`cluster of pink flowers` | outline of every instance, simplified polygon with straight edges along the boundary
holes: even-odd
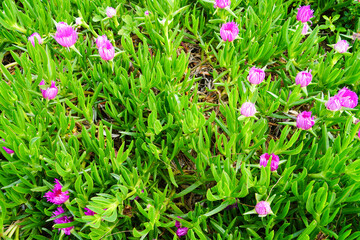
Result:
[[[339,91],[335,96],[329,98],[328,102],[325,104],[327,109],[333,111],[337,111],[341,109],[343,107],[351,108],[355,108],[357,106],[358,102],[358,97],[356,93],[350,90],[346,87],[345,87]]]
[[[175,225],[175,226],[177,229],[176,233],[178,237],[181,237],[186,235],[188,231],[188,228],[186,227],[182,227],[182,224],[180,222],[176,220]],[[182,218],[178,216],[178,218],[182,219]]]
[[[45,193],[44,197],[46,197],[48,201],[54,204],[59,205],[63,204],[64,203],[69,199],[69,192],[67,191],[62,191],[62,186],[57,178],[56,180],[55,178],[55,185],[52,191]],[[64,216],[57,218],[54,220],[55,224],[68,223],[72,222],[73,218],[71,217]],[[52,218],[62,214],[65,213],[64,209],[60,206],[53,213]],[[67,235],[71,235],[71,230],[75,227],[71,226],[73,227],[61,228],[60,227],[59,231],[62,230]]]
[[[111,60],[114,58],[115,54],[115,49],[114,47],[109,40],[108,40],[106,35],[101,35],[103,36],[99,36],[96,40],[96,45],[98,49],[100,55],[102,59],[106,61]]]

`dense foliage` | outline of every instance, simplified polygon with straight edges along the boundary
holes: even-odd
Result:
[[[0,137],[5,141],[0,141],[0,238],[9,239],[197,239],[360,239],[360,131],[358,97],[360,90],[360,2],[353,0],[232,0],[229,7],[227,0],[48,0],[3,0],[0,9]]]

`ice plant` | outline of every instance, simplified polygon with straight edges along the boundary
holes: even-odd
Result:
[[[115,9],[111,7],[107,7],[106,9],[106,13],[107,17],[111,18],[115,16],[116,14],[116,10]]]
[[[347,51],[349,47],[349,43],[345,40],[341,40],[337,42],[334,46],[335,51],[337,51],[339,53],[343,53],[347,52]]]
[[[312,80],[312,78],[311,69],[310,72],[304,71],[299,72],[296,77],[295,80],[295,82],[296,84],[302,86],[300,87],[305,87],[309,85]]]
[[[344,107],[350,108],[354,108],[357,106],[358,102],[358,97],[356,93],[350,90],[346,87],[345,87],[339,91],[337,95],[340,99],[341,106]]]
[[[73,221],[72,218],[73,217],[62,216],[62,217],[54,219],[54,223],[56,224],[69,223]],[[64,209],[62,207],[58,207],[57,210],[54,211],[52,216],[51,217],[53,218],[60,215],[64,213]],[[72,226],[70,227],[64,228],[60,228],[59,231],[62,230],[66,235],[70,235],[71,234],[71,230],[75,227]]]
[[[271,171],[276,171],[279,165],[279,157],[273,153],[271,154],[265,153],[260,156],[260,167],[266,167],[271,156]]]
[[[106,61],[111,60],[113,59],[115,55],[115,51],[114,47],[109,40],[106,40],[100,48],[99,46],[99,53],[102,59]]]
[[[332,111],[336,111],[340,110],[342,106],[341,104],[341,100],[339,96],[337,95],[334,96],[329,98],[328,103],[327,101],[325,105],[327,109]]]
[[[44,98],[49,100],[53,99],[57,96],[58,90],[58,89],[55,85],[55,81],[52,81],[50,87],[44,90],[45,89],[40,89]],[[45,82],[46,81],[42,80],[39,85],[45,85]]]
[[[256,105],[250,102],[246,102],[244,103],[243,103],[240,110],[242,115],[247,116],[245,117],[250,117],[255,115],[256,111],[255,106]]]
[[[214,8],[218,7],[219,8],[225,8],[230,6],[231,2],[230,0],[215,0]]]
[[[265,74],[264,70],[260,69],[261,68],[252,67],[250,70],[247,78],[250,83],[256,85],[262,83],[265,78]]]
[[[231,42],[237,37],[239,33],[239,29],[236,23],[234,22],[230,22],[223,24],[220,30],[220,34],[223,41],[226,41]]]
[[[315,123],[314,118],[315,117],[311,117],[312,112],[311,111],[307,112],[308,111],[302,111],[297,117],[296,126],[301,129],[306,130],[310,129],[314,124]]]
[[[148,10],[146,10],[144,14],[147,16],[149,16],[149,14],[150,14]]]
[[[98,36],[98,38],[96,40],[96,47],[99,48],[103,46],[106,42],[107,40],[108,42],[108,39],[106,35],[101,35],[103,36]]]
[[[4,147],[3,148],[6,152],[6,153],[10,154],[14,153],[14,151],[8,148]],[[5,141],[3,138],[2,140],[5,142]]]
[[[55,178],[55,183],[56,183],[53,190],[46,193],[44,197],[46,197],[49,202],[60,205],[61,204],[65,202],[69,199],[69,195],[68,197],[69,192],[67,191],[63,192],[62,190],[62,186],[57,178],[56,180]]]
[[[308,22],[313,16],[314,18],[313,14],[314,12],[315,11],[311,10],[310,5],[306,5],[308,6],[303,6],[298,8],[298,10],[297,17],[296,17],[298,21],[302,21],[300,22],[305,23]]]
[[[59,22],[56,27],[57,27],[57,30],[55,34],[55,39],[61,46],[65,47],[69,47],[73,46],[76,42],[78,38],[78,33],[70,26],[66,23],[64,22]]]
[[[96,214],[96,213],[88,208],[84,208],[84,210],[87,210],[83,213],[86,215],[92,216]]]
[[[43,40],[40,35],[36,32],[34,33],[31,35],[30,35],[28,39],[35,48],[35,37],[40,45],[41,44],[43,43]]]
[[[255,207],[256,212],[258,213],[259,217],[264,217],[271,213],[272,213],[272,211],[269,203],[265,201],[261,201],[257,203]]]

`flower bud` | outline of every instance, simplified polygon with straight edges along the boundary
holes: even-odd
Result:
[[[238,36],[239,30],[237,24],[234,22],[229,22],[224,24],[223,24],[220,30],[220,34],[223,41],[227,41],[231,42]]]
[[[115,9],[111,7],[107,7],[106,9],[106,13],[107,17],[111,18],[115,16],[116,14],[116,10]]]
[[[43,43],[43,40],[40,35],[36,32],[34,33],[31,35],[30,35],[28,39],[35,48],[35,37],[40,45],[41,44]]]
[[[242,115],[247,116],[245,117],[250,117],[255,115],[256,111],[255,106],[256,105],[250,102],[246,102],[244,103],[243,103],[240,110]]]
[[[297,117],[296,126],[301,129],[306,130],[310,129],[314,124],[315,123],[314,118],[315,117],[311,117],[312,112],[302,111]]]
[[[335,95],[335,96],[329,98],[328,102],[325,105],[327,109],[333,111],[337,111],[341,109],[341,98],[340,100],[339,96]]]
[[[265,201],[261,201],[257,203],[255,207],[256,212],[259,214],[259,217],[264,217],[271,213],[272,213],[272,211],[269,203]]]
[[[256,85],[261,83],[265,78],[265,74],[264,70],[260,69],[261,68],[252,67],[250,70],[247,78],[250,83]]]
[[[337,42],[334,46],[335,51],[337,51],[339,53],[343,53],[347,52],[347,51],[349,47],[349,43],[345,40],[341,40]]]
[[[301,85],[301,87],[305,87],[309,85],[312,80],[312,78],[311,69],[310,72],[304,71],[299,72],[296,77],[295,79],[295,83],[298,85]]]

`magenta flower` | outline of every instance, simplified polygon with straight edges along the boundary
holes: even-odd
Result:
[[[62,216],[62,217],[55,219],[54,222],[56,224],[69,223],[73,221],[72,218],[73,217]],[[64,211],[62,207],[58,207],[57,210],[54,211],[52,216],[51,216],[52,218],[62,214],[64,213]],[[59,231],[62,230],[66,235],[70,235],[71,234],[71,230],[75,227],[72,226],[70,227],[64,228],[60,228]]]
[[[35,37],[40,45],[41,44],[43,43],[43,40],[40,35],[36,32],[34,33],[31,35],[30,35],[28,39],[35,48]]]
[[[176,235],[179,237],[185,236],[187,234],[188,230],[188,228],[186,227],[182,227],[184,228],[178,228],[176,232]]]
[[[111,60],[113,59],[115,55],[115,51],[114,47],[111,43],[111,42],[107,40],[98,50],[99,50],[99,53],[102,59],[106,61]]]
[[[271,161],[271,171],[276,171],[279,165],[279,157],[273,153],[271,154],[265,153],[260,156],[260,167],[266,167],[271,156],[272,160]]]
[[[265,78],[265,74],[264,70],[260,69],[261,68],[252,67],[250,70],[247,78],[250,83],[256,85],[262,83]]]
[[[303,26],[302,33],[300,34],[305,35],[307,34],[309,29],[309,25],[306,23],[304,23]]]
[[[3,147],[4,151],[5,150],[7,154],[11,154],[15,152],[14,151],[6,147]],[[2,140],[5,142],[5,141],[3,138]]]
[[[360,130],[359,128],[358,136],[360,139]]]
[[[305,87],[309,85],[312,80],[312,78],[311,69],[310,72],[304,71],[299,72],[296,77],[295,80],[295,81],[297,85],[301,85],[301,87]]]
[[[245,117],[250,117],[255,115],[256,111],[255,106],[256,105],[250,102],[246,102],[244,103],[243,103],[240,110],[242,115],[247,116]]]
[[[308,22],[313,16],[314,18],[313,14],[314,12],[315,11],[311,10],[310,5],[306,5],[308,6],[303,6],[298,8],[297,19],[297,20],[303,22],[301,23],[305,23]]]
[[[147,16],[149,16],[150,13],[147,9],[144,14]]]
[[[345,40],[341,40],[337,42],[334,46],[335,51],[337,51],[339,53],[343,53],[347,52],[347,51],[349,47],[349,43]]]
[[[64,22],[59,22],[56,27],[57,27],[57,30],[55,34],[55,39],[61,46],[65,47],[69,47],[73,46],[76,42],[78,38],[78,33],[70,26],[66,23]]]
[[[57,96],[58,90],[58,89],[55,85],[55,81],[52,81],[50,87],[44,90],[45,89],[40,89],[44,98],[49,100],[53,99]],[[45,85],[45,82],[46,81],[42,80],[39,85]]]
[[[354,108],[357,106],[358,102],[358,97],[356,93],[350,90],[346,87],[345,87],[339,91],[337,95],[340,99],[341,106],[344,107],[350,108]]]
[[[339,96],[337,95],[334,96],[329,98],[328,102],[325,105],[327,109],[332,111],[336,111],[340,110],[342,106],[341,104],[341,100]]]
[[[271,213],[272,213],[272,211],[269,203],[265,201],[261,201],[257,203],[255,207],[256,212],[259,214],[259,217],[264,217]]]
[[[106,13],[107,17],[111,18],[115,16],[116,14],[116,10],[115,9],[111,7],[107,7],[106,9]]]
[[[219,8],[225,8],[229,6],[230,6],[231,2],[230,0],[215,0],[214,8],[218,7]]]
[[[68,197],[69,192],[67,191],[63,192],[62,190],[62,186],[57,178],[56,180],[55,178],[55,183],[56,183],[53,190],[46,193],[45,193],[44,197],[46,197],[49,202],[59,205],[65,202],[69,199],[69,195]]]
[[[223,41],[227,41],[231,42],[238,36],[239,32],[239,30],[237,24],[234,22],[230,22],[223,24],[220,30],[220,34]]]
[[[96,47],[99,48],[103,46],[107,41],[109,41],[106,35],[101,35],[103,36],[98,36],[98,38],[96,40]]]
[[[314,124],[315,123],[314,118],[315,117],[311,117],[312,112],[302,111],[297,117],[296,126],[301,129],[306,130],[310,129]]]
[[[84,208],[84,210],[87,210],[83,213],[86,215],[88,215],[92,216],[96,214],[96,213],[88,208]]]

